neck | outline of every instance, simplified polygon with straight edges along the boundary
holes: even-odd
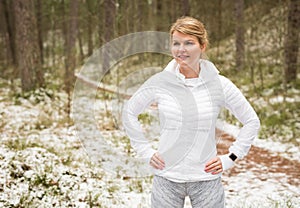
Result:
[[[193,69],[189,67],[190,68],[186,68],[180,67],[179,69],[180,73],[182,73],[185,77],[186,78],[198,78],[199,76],[200,70],[200,66],[198,63],[197,67],[193,67]]]

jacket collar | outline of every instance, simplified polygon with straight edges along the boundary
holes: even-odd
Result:
[[[215,78],[219,73],[219,72],[213,63],[207,60],[201,59],[202,60],[199,60],[201,69],[199,75],[200,80],[202,80],[205,82],[209,81]],[[179,65],[174,59],[172,60],[171,60],[165,68],[164,71],[167,71],[175,74],[177,78],[185,83],[185,77],[179,70]]]

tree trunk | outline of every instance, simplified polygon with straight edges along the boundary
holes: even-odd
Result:
[[[51,57],[52,65],[55,66],[56,62],[56,56],[55,58],[56,52],[55,53],[56,44],[57,40],[56,39],[55,33],[57,26],[55,19],[55,17],[52,17],[51,20],[51,30],[52,28],[51,37],[51,45],[50,49],[47,50],[51,50],[49,52],[49,57]],[[55,8],[52,4],[51,11],[55,11]],[[54,12],[50,12],[52,13],[50,14],[54,16]],[[47,65],[50,65],[50,62],[47,62]],[[63,13],[62,16],[64,19]]]
[[[4,13],[4,16],[6,24],[8,36],[9,47],[11,55],[13,65],[16,66],[17,66],[17,62],[15,40],[15,35],[13,26],[14,24],[14,20],[13,16],[14,12],[12,12],[13,7],[12,9],[11,1],[3,0],[1,0]]]
[[[105,26],[104,35],[104,39],[105,43],[107,43],[114,38],[115,19],[116,9],[116,4],[115,0],[105,0],[104,4],[105,12],[105,20],[104,24]],[[109,69],[110,59],[110,53],[109,49],[111,48],[108,48],[107,51],[105,51],[103,59],[103,73],[107,71]]]
[[[182,11],[184,16],[189,16],[190,14],[190,9],[189,0],[183,0],[181,1],[182,5]]]
[[[218,23],[217,32],[217,57],[219,57],[220,47],[220,42],[223,36],[222,31],[222,22],[223,24],[222,17],[222,9],[223,11],[222,4],[222,0],[218,0],[217,15],[217,25]]]
[[[159,0],[157,0],[157,11],[156,9],[157,15],[157,23],[156,21],[157,27],[157,31],[163,31],[163,25],[162,27],[163,23],[162,25],[163,21],[163,2]]]
[[[93,37],[92,39],[93,33],[93,26],[92,9],[92,4],[91,0],[87,0],[86,5],[87,5],[88,15],[87,33],[89,34],[87,34],[88,42],[88,56],[91,56],[93,52]]]
[[[116,4],[115,0],[105,0],[104,4],[105,10],[105,35],[104,33],[105,42],[107,42],[111,40],[114,36],[114,31],[115,23],[114,25],[115,20]]]
[[[79,20],[75,21],[77,22],[77,37],[76,37],[78,40],[79,56],[80,63],[82,63],[84,60],[85,56],[83,48],[84,46],[84,41],[82,37],[82,32],[83,34],[82,30],[86,29],[84,28],[83,27],[81,31],[81,26],[83,22]],[[78,8],[78,13],[76,17],[74,18],[77,18],[81,16],[81,13],[79,9]],[[88,23],[91,24],[91,22]]]
[[[299,49],[299,39],[300,17],[300,1],[298,0],[290,0],[288,11],[288,29],[286,38],[285,43],[285,82],[288,83],[293,82],[291,81],[296,80],[297,76],[297,61]]]
[[[148,21],[150,22],[148,22],[150,30],[153,31],[155,30],[156,18],[156,0],[153,0],[149,6]]]
[[[102,47],[102,46],[104,42],[104,36],[103,32],[105,29],[104,25],[105,21],[104,20],[105,16],[104,11],[105,10],[104,6],[104,2],[102,0],[100,3],[99,1],[97,6],[98,10],[97,14],[98,18],[98,46],[101,47]]]
[[[29,91],[41,86],[44,84],[43,74],[41,70],[40,53],[38,42],[38,36],[37,32],[36,21],[34,13],[34,5],[33,0],[14,0],[14,9],[16,28],[16,47],[18,68],[20,72],[21,77],[22,89],[24,91]]]
[[[77,16],[78,12],[78,0],[72,0],[70,3],[70,9],[69,18],[67,22],[67,28],[66,39],[66,46],[65,44],[66,50],[66,56],[65,65],[66,71],[65,75],[66,80],[67,88],[70,88],[73,83],[74,79],[73,70],[75,69],[76,63],[75,51],[76,47],[75,47],[78,30]]]
[[[141,31],[143,30],[145,10],[143,6],[144,2],[144,1],[137,0],[136,2],[137,6],[137,31]]]
[[[76,55],[75,51],[76,47],[75,48],[78,29],[78,21],[77,23],[78,9],[79,4],[78,0],[72,0],[71,2],[70,0],[69,18],[67,22],[67,26],[66,28],[67,32],[65,38],[65,54],[66,52],[65,58],[66,56],[65,63],[65,89],[68,95],[68,103],[67,112],[70,113],[71,97],[71,90],[73,87],[75,81],[75,77],[74,72],[76,65]]]
[[[42,27],[43,23],[42,6],[42,0],[36,0],[36,11],[37,27],[38,37],[38,41],[40,53],[41,64],[42,63],[43,65],[44,61],[43,44],[43,40]]]
[[[83,62],[85,57],[83,49],[82,34],[79,28],[78,30],[78,42],[80,54],[80,61]],[[80,28],[80,23],[79,26]]]
[[[239,71],[243,69],[244,67],[244,49],[245,51],[244,44],[245,40],[244,35],[244,14],[243,16],[244,10],[244,0],[236,0],[236,5],[235,3],[236,9],[235,13],[236,15],[236,69]]]

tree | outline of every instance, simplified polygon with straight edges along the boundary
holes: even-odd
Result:
[[[7,29],[9,46],[10,51],[13,65],[15,66],[17,65],[17,61],[15,47],[15,33],[13,28],[14,22],[13,14],[15,14],[11,11],[12,6],[12,2],[11,1],[3,0],[0,2],[2,3],[2,7],[4,12],[4,16]]]
[[[104,24],[105,28],[104,33],[104,39],[105,43],[107,43],[114,38],[115,24],[116,8],[116,4],[115,0],[106,0],[104,1],[105,15]],[[103,72],[107,71],[110,63],[110,51],[111,50],[107,49],[104,54],[102,68],[103,66]]]
[[[300,17],[300,1],[298,0],[290,0],[289,4],[288,13],[288,20],[287,22],[288,26],[287,33],[285,41],[285,83],[289,83],[297,78],[297,60],[299,48],[299,39]]]
[[[40,53],[40,57],[42,65],[44,63],[44,59],[43,44],[43,40],[42,27],[43,23],[42,6],[42,0],[36,0],[36,12],[37,26],[38,38],[38,42]]]
[[[116,8],[116,4],[115,0],[106,0],[104,1],[105,13],[105,24],[104,39],[106,43],[111,40],[114,36],[115,22]]]
[[[16,0],[14,2],[15,25],[16,35],[16,48],[17,62],[18,68],[20,72],[23,91],[29,91],[35,89],[36,87],[40,87],[44,85],[44,81],[43,72],[41,66],[40,52],[38,42],[37,24],[34,12],[34,4],[33,0]]]
[[[236,0],[235,8],[236,20],[236,32],[235,30],[236,38],[236,69],[239,71],[243,69],[244,65],[244,53],[245,49],[244,45],[245,40],[244,35],[244,17],[243,12],[244,14],[244,0]]]
[[[68,103],[67,112],[70,113],[71,97],[71,90],[75,81],[75,77],[74,72],[76,65],[76,54],[75,47],[78,30],[78,23],[77,19],[78,13],[78,8],[79,4],[78,0],[72,0],[71,2],[70,0],[69,14],[69,18],[67,22],[65,18],[67,25],[64,25],[66,31],[65,36],[65,75],[64,79],[65,89],[68,95]]]
[[[223,37],[222,30],[223,29],[222,26],[223,23],[222,18],[222,9],[223,11],[222,4],[222,0],[218,0],[217,13],[217,34],[216,41],[217,53],[217,57],[219,56],[219,52],[220,42]]]
[[[92,29],[93,23],[93,15],[92,8],[93,10],[92,6],[93,2],[91,0],[87,0],[86,3],[87,8],[88,12],[87,17],[88,21],[87,28],[88,42],[87,40],[88,44],[88,56],[92,55],[93,51],[93,41],[92,37],[93,33],[93,27]]]
[[[182,11],[184,16],[189,16],[190,14],[190,7],[189,0],[182,0],[181,3],[182,3],[182,7],[183,11]]]

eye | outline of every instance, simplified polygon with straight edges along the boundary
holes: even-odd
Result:
[[[194,42],[190,41],[186,42],[186,45],[194,45]]]
[[[174,42],[173,45],[174,46],[178,46],[180,44],[178,42]]]

